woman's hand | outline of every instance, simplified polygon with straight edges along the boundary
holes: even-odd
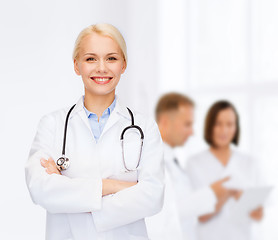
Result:
[[[233,190],[227,189],[222,186],[222,184],[228,180],[229,180],[229,178],[225,178],[223,179],[218,181],[211,185],[211,187],[215,193],[217,197],[218,201],[215,207],[215,209],[214,213],[203,215],[199,217],[199,221],[202,223],[204,223],[208,221],[218,214],[226,203],[231,197],[237,200],[239,199],[242,194],[242,191],[238,190]]]
[[[47,160],[43,158],[40,159],[41,163],[41,164],[45,169],[48,174],[57,174],[61,175],[60,171],[58,170],[56,165],[53,159],[51,158],[50,158]]]
[[[223,182],[224,183],[230,180],[230,177],[226,177],[226,178],[221,179],[215,182],[210,186],[214,193],[218,201],[218,202],[222,201],[228,197],[229,195],[229,190],[223,186]]]
[[[253,220],[258,221],[262,220],[263,216],[263,207],[260,207],[256,209],[252,211],[251,210],[250,216]]]
[[[119,180],[111,179],[103,179],[102,182],[102,196],[103,196],[116,193],[126,188],[132,187],[133,186],[137,184],[137,182],[132,182]]]
[[[213,213],[200,216],[199,218],[199,222],[204,223],[208,221],[214,217],[221,211],[223,207],[230,197],[230,195],[229,190],[226,191],[228,192],[224,194],[223,197],[220,198],[215,206],[215,211]]]

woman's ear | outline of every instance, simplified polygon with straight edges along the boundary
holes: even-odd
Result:
[[[125,71],[127,66],[126,61],[124,61],[121,73],[122,75]]]
[[[81,75],[79,71],[78,63],[76,59],[74,59],[74,70],[76,74],[80,76]]]

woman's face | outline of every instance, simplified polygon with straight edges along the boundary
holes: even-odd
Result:
[[[102,36],[96,33],[92,33],[82,39],[80,46],[80,50],[78,56],[78,58],[74,60],[74,69],[77,75],[81,75],[84,84],[85,90],[85,95],[102,96],[111,94],[115,94],[115,89],[120,79],[122,73],[124,73],[126,66],[122,53],[117,43],[112,39],[110,37]]]
[[[216,147],[228,147],[232,141],[235,135],[237,129],[236,128],[236,115],[234,111],[230,108],[229,108],[222,110],[218,113],[213,131],[213,139],[212,137],[213,142]]]

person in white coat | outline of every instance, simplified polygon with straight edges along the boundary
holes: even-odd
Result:
[[[46,115],[40,121],[36,135],[31,148],[29,158],[26,165],[26,182],[33,201],[47,210],[46,240],[62,240],[66,239],[83,240],[99,240],[148,239],[144,218],[160,211],[163,203],[164,181],[162,140],[155,121],[125,107],[115,94],[115,89],[126,68],[127,58],[125,41],[119,31],[113,26],[109,24],[96,24],[85,28],[79,35],[76,41],[73,56],[75,72],[82,77],[85,93],[75,105],[69,115],[66,136],[64,137],[65,120],[70,108],[62,109]],[[66,138],[65,155],[71,162],[68,168],[68,161],[58,162],[53,161],[60,158],[62,146]],[[122,135],[124,135],[124,142],[120,141]],[[140,144],[143,133],[143,146]],[[129,125],[133,126],[123,132]]]
[[[254,160],[247,155],[238,151],[232,144],[237,145],[239,141],[240,132],[239,117],[235,107],[229,101],[219,101],[212,105],[207,114],[205,124],[205,132],[204,134],[206,142],[210,145],[208,149],[190,158],[187,167],[194,189],[199,189],[208,186],[213,182],[225,176],[229,175],[232,181],[236,181],[240,184],[237,188],[233,187],[225,201],[223,201],[213,213],[200,216],[198,227],[198,240],[248,240],[252,239],[252,221],[260,221],[263,217],[263,208],[260,207],[251,211],[249,216],[246,216],[247,221],[238,222],[231,218],[231,214],[236,203],[242,193],[242,188],[249,187],[255,187],[258,183],[258,169]]]
[[[168,93],[161,97],[156,106],[156,118],[164,144],[165,176],[165,187],[164,204],[161,212],[156,215],[146,219],[149,236],[153,240],[194,240],[196,236],[195,229],[198,216],[214,212],[217,203],[226,197],[227,191],[222,185],[227,179],[218,181],[197,191],[193,191],[187,172],[180,166],[179,161],[175,158],[174,148],[178,146],[182,146],[193,133],[193,120],[194,104],[191,99],[181,94],[175,93]]]

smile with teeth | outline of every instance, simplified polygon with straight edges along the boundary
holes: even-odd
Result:
[[[92,80],[98,84],[104,84],[109,83],[112,79],[112,77],[91,77]]]

